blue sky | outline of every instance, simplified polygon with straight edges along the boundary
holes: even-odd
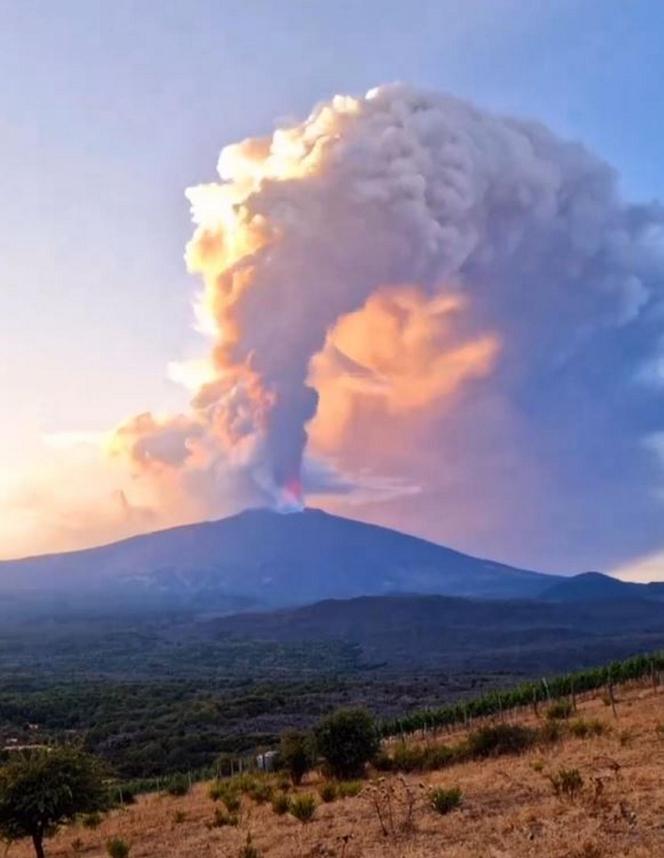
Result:
[[[267,133],[278,119],[304,116],[315,102],[337,92],[359,93],[381,82],[400,80],[457,94],[491,109],[539,118],[563,135],[579,139],[617,166],[625,194],[634,198],[664,197],[664,170],[661,165],[664,6],[652,0],[541,0],[338,0],[334,3],[317,0],[142,0],[59,0],[0,0],[0,300],[0,383],[6,416],[0,425],[0,471],[17,473],[36,454],[42,432],[103,429],[140,410],[171,407],[183,401],[184,393],[165,377],[167,361],[200,351],[189,308],[194,287],[181,257],[191,230],[184,187],[212,178],[220,146],[247,135]]]

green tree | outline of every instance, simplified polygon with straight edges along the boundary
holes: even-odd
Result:
[[[304,775],[313,767],[315,760],[315,752],[313,739],[310,734],[300,731],[288,731],[281,736],[279,756],[282,765],[288,772],[294,785],[299,785]]]
[[[365,764],[374,758],[380,746],[378,732],[373,717],[364,709],[343,709],[336,712],[322,720],[315,731],[317,750],[326,762],[331,774],[336,778],[345,779],[362,775]]]
[[[96,812],[108,808],[108,793],[103,781],[101,766],[96,759],[73,748],[63,747],[15,754],[0,770],[0,835],[9,842],[28,837],[32,839],[37,858],[44,858],[44,839],[54,834],[60,825],[73,821],[78,814]]]

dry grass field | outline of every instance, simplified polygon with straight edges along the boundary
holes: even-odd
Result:
[[[208,784],[198,784],[184,797],[152,795],[140,797],[136,804],[110,814],[96,830],[77,826],[63,830],[46,844],[49,858],[80,855],[96,858],[106,855],[106,842],[119,835],[131,846],[130,858],[241,858],[249,831],[257,854],[269,858],[323,858],[432,858],[437,855],[452,858],[614,858],[663,858],[664,849],[664,695],[642,685],[617,690],[617,719],[600,695],[579,703],[579,717],[602,720],[607,729],[602,735],[580,738],[567,735],[561,741],[531,749],[523,754],[463,763],[421,775],[379,775],[356,797],[319,804],[312,822],[302,824],[290,815],[276,816],[269,803],[258,805],[243,797],[238,827],[212,825],[217,804],[208,797]],[[432,808],[428,793],[436,786],[459,786],[463,795],[462,805],[443,816]],[[583,782],[575,796],[556,796],[549,776],[563,769],[577,769]],[[28,842],[12,845],[9,858],[27,858],[32,853]],[[321,781],[312,776],[298,791],[316,793]],[[381,802],[387,835],[383,833],[373,800]],[[440,741],[458,741],[464,734],[440,737]],[[413,804],[411,824],[405,826],[409,802]],[[519,720],[533,724],[534,714]]]

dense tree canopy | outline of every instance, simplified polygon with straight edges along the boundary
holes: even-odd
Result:
[[[317,750],[324,759],[332,775],[341,778],[353,777],[362,774],[365,764],[374,758],[380,746],[378,731],[373,718],[365,709],[341,709],[322,720],[315,731]]]
[[[53,834],[60,825],[74,820],[78,814],[103,810],[108,806],[108,796],[99,763],[96,759],[73,748],[63,747],[14,754],[8,762],[0,768],[0,834],[9,842],[27,837],[31,838],[38,858],[44,857],[43,839]]]

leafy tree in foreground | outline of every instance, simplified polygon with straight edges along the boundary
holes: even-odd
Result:
[[[315,731],[317,749],[326,762],[331,774],[340,779],[345,779],[363,775],[364,765],[375,757],[380,745],[378,733],[374,719],[365,709],[344,709],[336,712],[321,721]]]
[[[288,731],[281,736],[279,755],[281,764],[288,772],[294,785],[300,784],[304,775],[311,769],[315,762],[314,743],[311,734],[299,731]]]
[[[103,780],[100,764],[95,758],[71,748],[63,747],[15,754],[10,761],[0,768],[0,835],[9,842],[28,837],[32,839],[37,858],[44,858],[44,839],[54,834],[60,825],[73,821],[78,814],[98,812],[108,807],[108,795]]]

